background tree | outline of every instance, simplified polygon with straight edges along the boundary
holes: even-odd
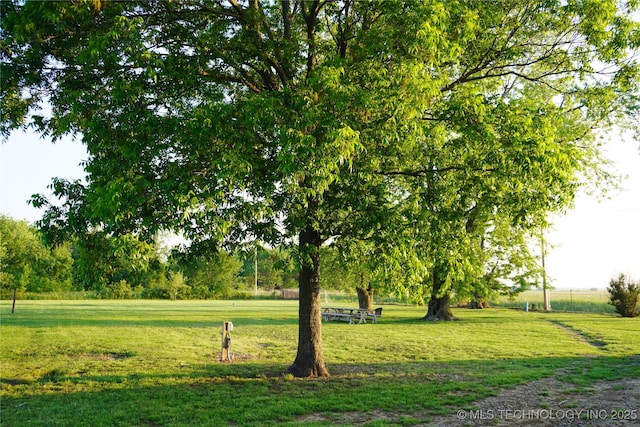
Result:
[[[275,248],[271,248],[258,246],[256,253],[255,247],[246,251],[239,252],[237,256],[242,260],[242,269],[240,274],[244,279],[249,290],[255,288],[255,273],[256,255],[257,253],[258,280],[258,287],[264,290],[272,291],[276,288],[291,288],[297,286],[298,276],[294,260],[292,258],[294,255],[292,250],[286,245],[281,245]]]
[[[187,285],[190,289],[190,296],[196,298],[228,298],[239,295],[242,290],[246,295],[248,290],[241,281],[239,276],[242,264],[238,258],[224,251],[217,252],[193,253],[174,253],[172,257],[177,271],[181,272]]]
[[[538,247],[537,242],[530,234],[520,229],[512,227],[508,219],[497,215],[487,224],[483,225],[484,233],[480,233],[477,243],[478,254],[473,258],[481,267],[475,280],[460,283],[454,288],[458,300],[469,300],[469,308],[486,308],[489,300],[498,295],[507,295],[512,297],[521,292],[541,285],[541,277],[542,273],[540,259],[532,252]]]
[[[50,249],[44,244],[38,231],[25,221],[19,221],[0,214],[0,289],[10,291],[14,296],[18,291],[37,292],[55,292],[66,291],[71,288],[71,278],[72,260],[69,245],[61,245]],[[4,291],[3,296],[7,296]]]
[[[130,290],[129,294],[136,288],[149,287],[148,279],[151,266],[161,268],[158,262],[153,263],[157,256],[154,245],[141,241],[131,234],[119,236],[110,236],[102,232],[95,231],[79,235],[73,243],[73,256],[74,260],[73,269],[74,286],[79,290],[94,291],[99,295],[109,298],[112,293],[112,288],[117,287],[121,294],[127,286]]]
[[[183,275],[180,271],[170,271],[162,289],[165,294],[161,296],[166,297],[175,300],[190,290]]]
[[[359,308],[373,310],[375,294],[385,295],[398,290],[393,285],[393,280],[397,280],[402,274],[395,274],[391,271],[393,267],[388,254],[384,254],[376,245],[374,240],[351,241],[345,239],[337,244],[324,247],[321,252],[321,257],[323,268],[323,287],[330,289],[337,289],[351,294],[356,293],[358,300]],[[404,295],[399,295],[402,300]]]

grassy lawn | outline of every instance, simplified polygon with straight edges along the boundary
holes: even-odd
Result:
[[[323,324],[324,356],[332,377],[324,380],[301,380],[280,375],[295,357],[297,334],[297,301],[95,301],[18,301],[16,314],[10,315],[10,301],[0,302],[0,382],[0,425],[79,426],[322,425],[327,423],[313,420],[316,413],[345,426],[345,413],[372,414],[367,426],[408,425],[428,422],[429,417],[471,407],[474,400],[496,394],[500,389],[555,375],[580,387],[605,379],[640,377],[640,319],[621,319],[608,314],[542,313],[494,308],[486,310],[454,310],[459,322],[427,323],[417,320],[426,313],[424,307],[386,305],[379,324],[351,325],[337,321]],[[219,363],[221,322],[233,321],[232,363]],[[376,419],[375,414],[381,411],[393,415],[387,419]]]

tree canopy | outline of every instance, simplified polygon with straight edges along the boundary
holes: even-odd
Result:
[[[71,287],[71,280],[72,258],[69,245],[64,245],[53,248],[49,248],[44,244],[38,231],[24,221],[18,221],[0,214],[0,290],[16,290],[34,292],[68,291]],[[3,297],[7,297],[7,293],[2,292]]]
[[[413,263],[436,304],[426,315],[438,318],[447,308],[446,297],[454,285],[484,273],[475,260],[483,237],[505,220],[513,230],[526,230],[543,224],[547,213],[567,207],[583,179],[602,177],[596,130],[637,122],[638,66],[634,53],[640,42],[637,26],[630,14],[637,1],[592,0],[412,1],[252,1],[116,2],[96,0],[73,2],[12,2],[2,5],[1,79],[2,133],[27,124],[54,138],[67,133],[80,135],[89,152],[87,184],[57,181],[56,191],[66,202],[49,208],[40,224],[52,235],[61,230],[99,229],[109,233],[152,233],[164,229],[179,230],[194,241],[232,246],[256,240],[277,243],[290,238],[298,241],[301,268],[298,354],[289,372],[301,376],[327,376],[321,348],[319,247],[326,242],[366,242]],[[40,116],[36,108],[46,101],[52,105],[52,116]],[[40,197],[35,203],[45,207],[48,202]]]

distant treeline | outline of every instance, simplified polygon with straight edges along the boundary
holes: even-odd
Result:
[[[294,248],[284,246],[277,248],[255,246],[249,250],[232,253],[221,250],[191,250],[187,246],[168,247],[161,237],[152,243],[142,241],[131,234],[117,237],[110,236],[98,231],[78,237],[52,248],[45,245],[37,229],[25,221],[16,220],[6,216],[0,216],[0,290],[2,298],[11,298],[15,288],[19,295],[34,294],[80,294],[102,298],[219,299],[250,297],[256,289],[256,268],[257,264],[257,290],[261,293],[286,288],[297,288],[298,270]],[[336,263],[327,258],[324,286],[333,289],[349,289],[353,291],[361,279],[342,273]],[[327,249],[323,256],[331,259],[331,250]]]

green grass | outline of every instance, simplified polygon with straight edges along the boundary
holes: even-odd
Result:
[[[297,301],[98,301],[18,301],[16,314],[10,315],[10,302],[0,302],[0,383],[0,425],[78,426],[305,425],[349,425],[348,415],[357,413],[372,426],[411,425],[428,422],[428,417],[470,407],[473,401],[497,393],[501,389],[548,376],[561,375],[561,379],[583,386],[599,380],[640,376],[640,319],[622,319],[610,315],[557,313],[526,313],[520,309],[454,310],[461,322],[426,323],[419,320],[426,308],[395,305],[385,306],[380,324],[350,325],[338,321],[323,324],[323,343],[326,365],[333,376],[322,380],[301,380],[280,375],[295,358],[297,334]],[[233,363],[219,363],[221,322],[233,321],[232,343]],[[380,411],[391,415],[389,420],[376,419]],[[319,414],[324,421],[313,420]]]

